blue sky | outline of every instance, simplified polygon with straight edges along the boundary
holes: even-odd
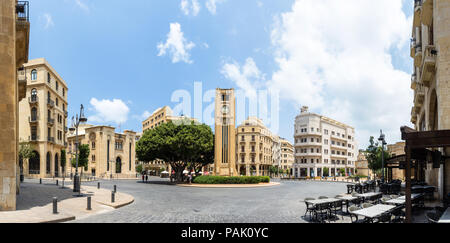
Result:
[[[176,106],[170,99],[175,90],[185,90],[193,94],[194,82],[202,82],[204,91],[220,87],[242,89],[249,93],[253,90],[277,90],[280,94],[279,125],[275,128],[281,136],[293,141],[294,120],[302,105],[307,105],[312,110],[355,126],[361,148],[366,146],[369,135],[377,136],[379,129],[385,129],[390,143],[399,140],[400,125],[410,125],[409,116],[412,104],[412,91],[408,89],[412,64],[408,54],[412,1],[392,0],[375,1],[371,0],[278,0],[136,0],[131,2],[115,0],[30,0],[31,25],[30,58],[45,57],[69,85],[69,112],[72,117],[82,103],[87,107],[86,114],[94,124],[121,125],[121,130],[128,129],[140,131],[143,117],[164,105]],[[391,88],[382,88],[381,82],[387,85],[394,84]]]

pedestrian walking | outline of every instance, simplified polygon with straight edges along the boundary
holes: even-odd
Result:
[[[148,183],[148,175],[146,175],[145,178],[146,183]]]

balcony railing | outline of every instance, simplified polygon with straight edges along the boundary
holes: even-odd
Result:
[[[431,45],[425,47],[424,54],[422,69],[422,73],[421,80],[423,84],[427,87],[429,87],[436,70],[435,71],[437,56],[437,52],[435,48],[435,46]]]
[[[30,116],[29,118],[29,122],[32,123],[37,123],[39,120],[39,116]]]
[[[34,104],[38,103],[38,96],[36,95],[31,95],[33,96],[29,97],[29,102],[30,104]]]
[[[51,143],[55,143],[55,138],[53,137],[48,137],[47,141]]]
[[[47,120],[49,124],[53,125],[55,121],[55,119],[49,118],[47,119],[49,120]]]
[[[29,141],[31,142],[35,142],[39,141],[39,136],[35,135],[31,135],[30,137],[29,135]]]
[[[49,99],[47,99],[47,105],[51,107],[54,107],[55,106],[55,102],[53,100]]]
[[[415,10],[418,10],[421,6],[422,8],[423,1],[421,0],[414,0],[414,4]]]

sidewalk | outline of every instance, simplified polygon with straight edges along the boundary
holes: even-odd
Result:
[[[21,186],[21,193],[17,199],[17,211],[4,212],[0,212],[0,223],[49,223],[64,222],[76,219],[85,218],[90,216],[107,212],[125,206],[134,202],[134,198],[127,194],[117,192],[115,196],[115,203],[111,203],[111,191],[103,189],[98,189],[94,187],[82,186],[81,193],[87,195],[83,197],[73,197],[72,187],[61,189],[60,186],[46,184],[43,185],[31,183],[23,183]],[[53,214],[53,208],[52,201],[53,197],[58,197],[58,214]],[[92,210],[87,210],[87,196],[92,197]]]

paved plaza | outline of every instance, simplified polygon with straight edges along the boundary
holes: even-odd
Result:
[[[112,189],[113,185],[117,185],[119,191],[132,195],[135,199],[134,203],[125,207],[106,213],[74,221],[94,223],[100,222],[151,223],[304,223],[303,216],[305,212],[305,205],[303,201],[305,197],[334,196],[346,192],[346,183],[341,183],[302,181],[282,181],[279,186],[256,188],[195,188],[175,186],[168,184],[167,180],[151,177],[149,184],[133,181],[102,181],[102,188]],[[88,184],[96,185],[94,183],[83,183]]]

